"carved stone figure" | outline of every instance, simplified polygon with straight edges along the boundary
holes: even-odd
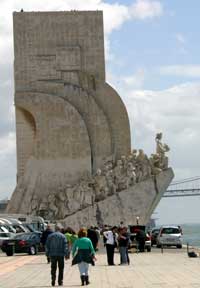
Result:
[[[144,179],[148,178],[151,174],[151,169],[148,157],[147,156],[142,149],[139,149],[139,152],[136,158],[137,167],[138,177],[138,182],[139,182]]]
[[[58,218],[61,219],[65,217],[66,213],[66,204],[65,206],[66,201],[66,197],[64,189],[61,185],[58,190],[58,193],[56,194],[57,204],[58,208],[59,206],[58,214]]]
[[[83,177],[80,182],[79,184],[79,188],[82,193],[82,202],[80,204],[82,208],[85,207],[89,206],[87,205],[92,205],[93,201],[93,193],[92,189],[89,184],[91,181],[89,177],[88,178],[88,174],[86,178]]]
[[[66,210],[66,215],[71,214],[74,210],[74,201],[73,197],[74,193],[73,190],[75,189],[71,186],[73,185],[67,184],[65,190],[65,198],[66,196],[65,200]],[[80,206],[80,204],[76,206],[76,208],[77,210]]]
[[[131,156],[130,154],[131,158],[131,163],[132,161],[134,168],[136,165],[137,151],[137,150],[138,149],[133,149],[131,152]]]
[[[39,204],[38,197],[35,195],[34,194],[31,201],[30,210],[30,214],[35,215],[37,215],[38,208]]]
[[[35,194],[31,202],[30,213],[45,216],[50,219],[59,218],[57,219],[62,219],[76,212],[93,205],[96,202],[106,199],[107,196],[111,196],[116,193],[128,189],[137,183],[147,179],[154,175],[156,175],[162,172],[166,159],[165,152],[169,151],[169,147],[161,142],[162,134],[158,133],[156,137],[157,145],[157,154],[151,154],[149,159],[142,149],[138,149],[138,155],[136,149],[133,150],[129,156],[122,155],[115,165],[114,165],[112,160],[106,159],[102,169],[97,169],[96,174],[93,176],[86,171],[82,174],[79,181],[73,184],[61,185],[57,188],[58,193],[50,193],[47,198],[46,202],[39,200]]]
[[[57,218],[59,209],[58,209],[56,201],[56,195],[54,193],[50,193],[48,196],[48,207],[50,219],[55,219]]]
[[[123,162],[120,158],[117,162],[116,167],[114,169],[114,181],[116,188],[117,191],[122,191],[120,190],[126,189],[126,181],[125,176],[126,178],[126,172],[124,168]]]
[[[127,168],[127,162],[128,164],[127,157],[124,155],[122,155],[121,158],[123,170],[122,173],[126,174]]]
[[[97,169],[96,175],[94,177],[94,183],[95,197],[95,201],[99,201],[105,198],[109,191],[107,184],[106,177],[107,176],[103,175],[101,169]]]
[[[161,133],[157,133],[156,136],[155,140],[156,142],[156,152],[160,157],[160,167],[163,171],[164,170],[168,168],[168,157],[164,154],[169,151],[170,151],[170,150],[169,146],[161,141],[162,139],[162,133],[160,132]]]
[[[163,170],[160,167],[160,158],[159,154],[151,154],[150,159],[149,157],[151,168],[151,173],[152,175],[156,175],[158,174]]]
[[[136,182],[136,175],[135,170],[137,169],[133,166],[132,162],[129,162],[127,168],[127,188],[130,186],[134,185]]]
[[[113,195],[116,191],[116,186],[114,182],[114,174],[112,168],[110,171],[109,169],[106,173],[106,179],[108,190],[108,195]]]

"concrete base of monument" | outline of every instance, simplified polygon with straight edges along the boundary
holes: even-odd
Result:
[[[83,226],[98,225],[106,224],[111,225],[117,225],[122,221],[126,224],[136,224],[136,217],[139,217],[139,225],[146,225],[150,218],[153,212],[172,180],[174,176],[173,170],[170,168],[167,169],[156,176],[141,182],[133,186],[126,190],[124,190],[106,198],[106,199],[98,202],[65,218],[58,221],[66,226],[70,226],[74,228],[74,229],[78,229]]]

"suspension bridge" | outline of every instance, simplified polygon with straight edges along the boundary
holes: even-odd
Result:
[[[187,178],[182,180],[172,182],[169,187],[167,191],[164,193],[163,197],[187,197],[196,196],[200,196],[200,176],[196,176],[196,177]]]

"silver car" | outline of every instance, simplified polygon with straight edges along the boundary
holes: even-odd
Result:
[[[181,230],[180,226],[162,226],[160,229],[157,239],[157,247],[159,248],[162,246],[175,246],[178,248],[182,248],[182,228]]]

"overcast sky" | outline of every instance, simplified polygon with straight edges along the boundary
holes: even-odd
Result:
[[[161,1],[139,0],[123,0],[113,1],[89,0],[85,1],[81,0],[0,0],[0,95],[1,99],[0,112],[0,199],[10,196],[16,184],[16,162],[14,101],[13,64],[13,45],[12,12],[24,9],[24,11],[67,10],[75,9],[80,10],[104,10],[105,47],[106,51],[106,69],[107,81],[118,90],[127,108],[131,125],[132,147],[144,149],[148,155],[155,151],[155,133],[159,131],[163,132],[164,137],[163,141],[169,145],[171,149],[169,154],[170,164],[174,170],[177,180],[200,175],[199,167],[200,157],[199,149],[200,145],[200,138],[199,134],[200,120],[199,114],[200,108],[199,96],[200,92],[200,60],[199,56],[200,46],[200,20],[199,16],[200,6],[200,1],[196,0],[165,0]],[[161,223],[199,222],[200,213],[200,197],[192,198],[163,199],[158,206],[156,215]]]

